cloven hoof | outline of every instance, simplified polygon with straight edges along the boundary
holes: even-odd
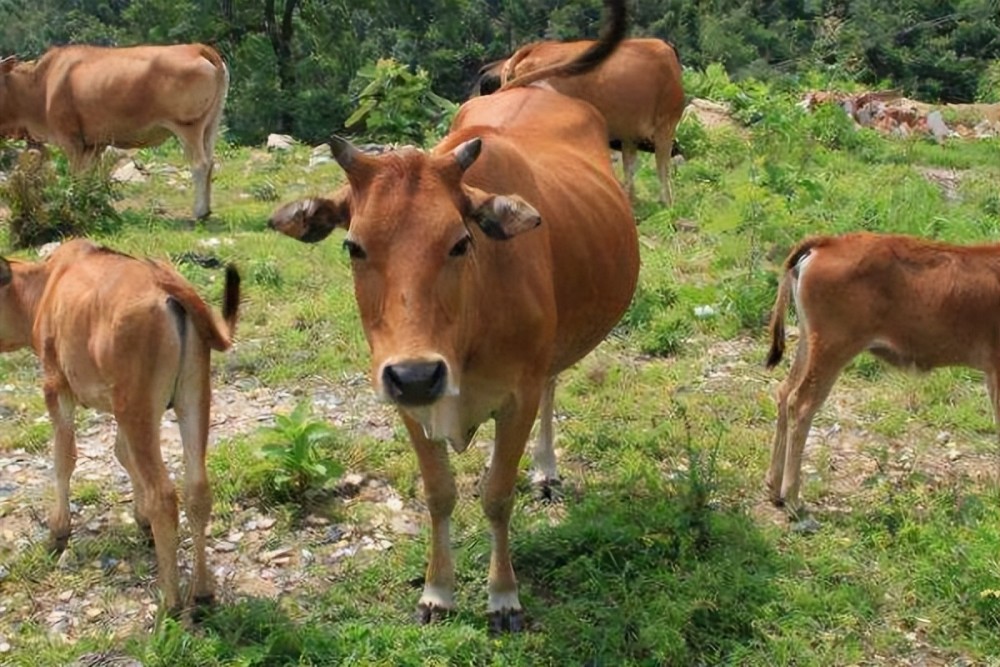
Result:
[[[523,610],[504,609],[488,613],[488,624],[490,635],[497,635],[507,633],[520,633],[526,629],[526,622],[525,615]]]
[[[547,504],[561,503],[564,497],[561,480],[557,478],[545,479],[533,483],[535,500]]]
[[[450,609],[436,605],[429,604],[421,602],[417,606],[415,616],[417,623],[421,625],[426,625],[439,622],[447,618],[452,613]]]

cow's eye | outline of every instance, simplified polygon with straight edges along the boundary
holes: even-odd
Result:
[[[348,239],[344,239],[343,246],[348,252],[349,256],[353,259],[361,260],[367,257],[366,253],[362,247],[357,243]]]
[[[466,255],[471,243],[471,236],[465,236],[453,246],[449,253],[450,256],[454,257],[458,257]]]

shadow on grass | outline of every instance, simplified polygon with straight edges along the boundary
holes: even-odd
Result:
[[[771,580],[782,567],[782,559],[745,514],[690,504],[688,497],[665,488],[638,489],[617,486],[591,489],[557,526],[535,529],[516,540],[515,561],[525,593],[525,602],[537,617],[547,658],[575,665],[652,664],[718,664],[737,651],[759,641],[754,622],[760,608],[776,599],[777,591]]]

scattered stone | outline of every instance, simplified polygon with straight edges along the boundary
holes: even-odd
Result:
[[[312,527],[321,527],[326,526],[330,524],[330,520],[324,517],[319,516],[311,514],[304,519],[304,525]]]
[[[110,177],[111,181],[121,183],[145,183],[148,179],[148,175],[131,159],[128,160],[116,168],[112,173]]]
[[[212,548],[216,552],[223,553],[227,553],[234,552],[237,548],[237,546],[231,542],[221,540],[216,542]]]
[[[259,561],[265,563],[274,562],[280,559],[287,557],[292,551],[291,547],[282,547],[262,553],[258,558]]]
[[[814,534],[821,529],[822,525],[819,521],[812,517],[806,517],[808,518],[793,523],[790,530],[794,533],[806,535]]]
[[[268,150],[286,151],[291,149],[295,146],[296,142],[290,135],[273,133],[268,135],[266,146]]]

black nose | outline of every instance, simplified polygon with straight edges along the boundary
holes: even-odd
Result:
[[[447,367],[443,361],[434,361],[430,362],[403,362],[386,366],[383,371],[383,383],[389,396],[394,402],[406,406],[421,406],[431,404],[444,393],[447,375]]]

